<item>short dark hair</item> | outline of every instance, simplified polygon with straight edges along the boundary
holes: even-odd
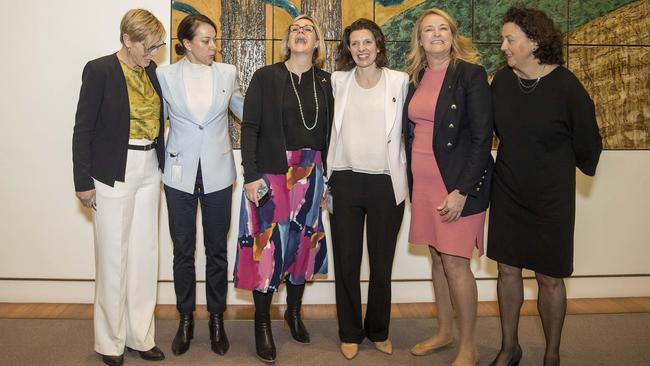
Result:
[[[195,14],[191,14],[187,16],[182,20],[178,26],[177,31],[177,38],[179,43],[175,45],[175,50],[176,54],[181,56],[186,54],[187,50],[183,44],[183,40],[186,39],[190,41],[195,37],[196,30],[201,23],[205,23],[213,27],[216,33],[216,26],[214,22],[209,18],[202,14],[199,13]]]
[[[365,18],[360,18],[345,28],[343,34],[341,41],[337,46],[336,59],[336,70],[348,71],[355,67],[355,63],[350,52],[350,36],[352,32],[365,29],[372,33],[379,52],[375,61],[377,68],[388,67],[389,62],[387,57],[385,37],[380,27],[374,22]]]
[[[532,54],[543,64],[564,64],[562,34],[548,15],[542,11],[536,9],[519,7],[511,7],[504,16],[504,23],[512,22],[518,26],[526,35],[530,39],[538,44],[538,48]]]

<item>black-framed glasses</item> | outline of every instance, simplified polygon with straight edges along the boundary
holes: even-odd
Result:
[[[148,48],[145,52],[145,54],[151,54],[160,48],[166,45],[166,42],[163,42],[157,45],[154,45]]]
[[[300,26],[296,24],[293,24],[289,26],[289,32],[292,33],[297,33],[301,31],[303,31],[303,33],[310,33],[310,34],[315,32],[315,27],[312,25],[306,24],[308,25]]]

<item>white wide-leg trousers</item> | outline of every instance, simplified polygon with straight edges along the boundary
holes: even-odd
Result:
[[[136,350],[145,351],[155,346],[154,335],[154,312],[157,294],[158,260],[158,217],[160,197],[160,173],[155,149],[147,151],[128,150],[125,178],[125,182],[117,182],[111,187],[95,180],[96,198],[96,211],[94,215],[96,272],[94,318],[95,351],[104,355],[122,355],[126,346]],[[130,140],[129,144],[146,145],[152,142],[145,140]]]

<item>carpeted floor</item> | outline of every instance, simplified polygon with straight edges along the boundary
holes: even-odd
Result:
[[[370,365],[374,366],[391,365],[449,365],[454,358],[456,349],[453,345],[429,356],[416,357],[409,354],[409,347],[432,334],[435,328],[435,320],[398,319],[391,322],[391,337],[395,351],[391,357],[377,351],[369,341],[364,342],[357,357],[351,361],[346,361],[338,351],[337,325],[335,320],[316,320],[306,321],[312,340],[312,345],[301,345],[292,341],[287,328],[279,321],[274,321],[273,328],[278,354],[276,365]],[[565,324],[561,352],[562,364],[566,366],[593,365],[604,365],[645,366],[650,365],[650,313],[636,314],[578,315],[568,316]],[[93,337],[92,320],[54,320],[0,319],[0,365],[102,365],[100,357],[93,352]],[[153,363],[139,359],[138,355],[126,353],[125,365],[263,365],[254,355],[253,326],[252,321],[226,321],[226,327],[231,345],[230,351],[223,357],[212,353],[210,349],[206,321],[197,321],[194,338],[189,352],[179,357],[172,356],[170,347],[177,325],[176,321],[165,320],[157,322],[157,342],[168,358],[161,363]],[[538,317],[522,317],[520,324],[520,340],[525,354],[521,365],[541,365],[544,343],[541,325]],[[495,356],[500,342],[499,319],[495,317],[478,318],[477,335],[478,350],[481,355],[479,365],[488,365]]]

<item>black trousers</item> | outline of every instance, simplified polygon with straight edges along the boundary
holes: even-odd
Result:
[[[383,174],[368,174],[346,171],[334,171],[330,179],[334,214],[330,215],[335,276],[336,301],[339,330],[339,336],[342,342],[351,343],[361,343],[366,336],[373,342],[383,341],[388,338],[391,304],[391,276],[397,236],[401,225],[404,209],[404,203],[396,205],[390,176]],[[370,271],[367,308],[363,322],[360,287],[360,269],[363,251],[363,239],[364,223],[366,227],[367,245]]]
[[[200,165],[193,194],[174,189],[166,185],[164,186],[168,211],[170,232],[174,248],[173,252],[174,256],[173,263],[174,286],[177,300],[177,308],[180,313],[190,313],[194,311],[196,306],[196,280],[195,265],[197,206],[201,203],[202,221],[206,259],[206,286],[207,308],[210,313],[222,313],[226,310],[227,280],[228,263],[227,258],[227,236],[230,224],[232,193],[232,186],[208,194],[204,193]]]

